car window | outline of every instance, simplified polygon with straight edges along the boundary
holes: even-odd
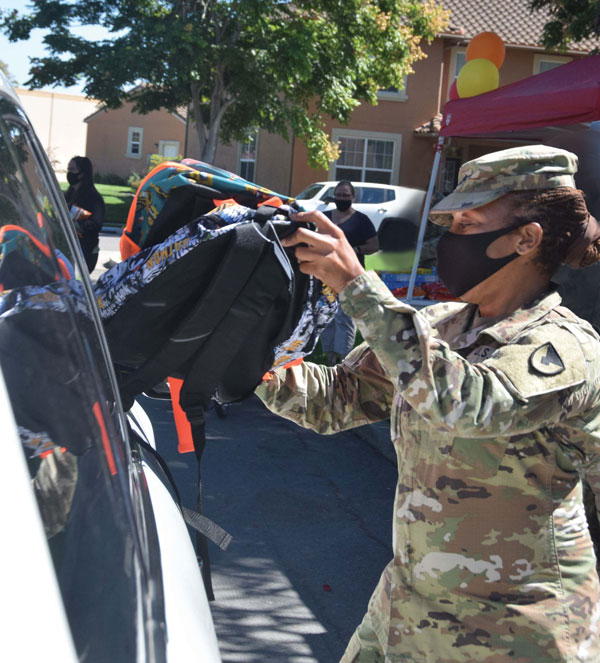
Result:
[[[78,655],[85,661],[137,660],[137,598],[140,561],[131,514],[128,468],[129,450],[124,436],[122,414],[118,409],[88,286],[82,280],[81,263],[74,233],[65,232],[62,224],[69,222],[58,188],[27,122],[17,105],[9,98],[0,96],[0,366],[4,377]]]
[[[356,203],[365,204],[381,204],[394,199],[394,191],[390,189],[371,187],[360,187],[356,187]]]
[[[334,198],[334,193],[336,186],[337,185],[332,185],[327,188],[321,197],[321,200],[325,201],[325,200]]]
[[[324,186],[321,184],[313,184],[308,187],[295,197],[297,201],[298,200],[304,200],[311,199],[318,195],[318,194]]]

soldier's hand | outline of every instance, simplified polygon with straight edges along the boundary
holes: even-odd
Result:
[[[365,271],[358,259],[355,251],[348,242],[342,230],[328,219],[324,214],[318,211],[311,212],[301,212],[290,215],[291,220],[314,223],[317,228],[317,232],[304,228],[300,228],[293,234],[283,239],[282,244],[287,247],[295,246],[295,254],[298,261],[300,271],[314,276],[338,293],[355,278]]]

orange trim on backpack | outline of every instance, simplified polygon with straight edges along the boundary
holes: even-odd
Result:
[[[232,198],[227,198],[229,199],[213,199],[213,201],[212,201],[215,206],[215,208],[225,204],[232,205],[236,205],[238,204],[236,200]]]
[[[123,260],[133,255],[141,250],[124,232],[132,233],[134,223],[138,197],[139,193],[146,182],[158,172],[166,168],[175,167],[188,171],[194,171],[194,169],[177,162],[165,161],[154,168],[143,178],[137,190],[129,209],[126,225],[121,236],[122,244],[120,241],[120,246],[121,256]],[[134,248],[137,249],[130,252],[129,251]],[[126,236],[128,240],[123,240]]]
[[[99,403],[97,401],[93,406],[93,411],[100,429],[102,442],[106,456],[110,472],[113,476],[117,474],[117,469],[109,438]]]
[[[285,364],[280,368],[287,369],[302,364],[303,360],[303,357],[300,357]],[[275,375],[274,371],[270,370],[265,373],[262,378],[262,382],[271,381]]]
[[[46,257],[50,258],[51,254],[50,248],[35,237],[32,233],[20,226],[12,224],[8,224],[0,228],[0,242],[3,241],[5,232],[10,231],[16,231],[24,233],[32,242],[36,248],[42,252]],[[63,276],[68,279],[70,279],[71,275],[65,263],[61,258],[57,257],[58,264]],[[43,229],[43,220],[40,212],[37,214],[39,227]],[[57,278],[58,274],[55,274],[55,278]]]
[[[179,453],[185,453],[194,452],[194,446],[191,426],[183,409],[180,404],[180,394],[183,384],[183,380],[170,377],[167,378],[170,389],[173,413],[174,417],[178,440],[178,449]]]
[[[49,247],[45,245],[39,240],[32,235],[29,231],[17,225],[8,224],[0,228],[0,242],[2,242],[6,231],[17,231],[22,232],[27,235],[37,248],[47,257],[51,257],[51,251]]]
[[[266,205],[274,207],[279,207],[283,205],[284,204],[282,200],[278,197],[276,196],[272,196],[263,201],[259,203],[258,203],[257,207],[262,207],[260,206]]]
[[[123,231],[119,241],[119,248],[122,260],[125,260],[138,252],[142,249]]]
[[[49,456],[54,453],[55,449],[53,448],[45,451],[39,454],[39,458],[43,459]],[[60,451],[63,453],[67,452],[67,448],[63,446],[64,447],[60,447]]]

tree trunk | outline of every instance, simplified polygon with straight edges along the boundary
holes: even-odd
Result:
[[[208,125],[203,118],[200,100],[200,86],[193,82],[191,86],[194,122],[199,143],[200,160],[212,164],[215,160],[222,120],[226,111],[234,102],[234,97],[228,97],[223,81],[222,73],[218,67],[210,100],[210,111]]]

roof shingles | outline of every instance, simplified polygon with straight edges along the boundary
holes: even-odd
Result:
[[[445,33],[452,36],[461,35],[468,40],[477,34],[484,31],[493,31],[501,37],[506,45],[534,47],[541,48],[543,28],[551,15],[546,8],[532,12],[529,8],[529,0],[486,0],[440,0],[443,6],[451,11],[450,22],[449,26]],[[576,51],[587,52],[600,46],[600,39],[588,39],[576,44],[571,44],[569,51]]]

